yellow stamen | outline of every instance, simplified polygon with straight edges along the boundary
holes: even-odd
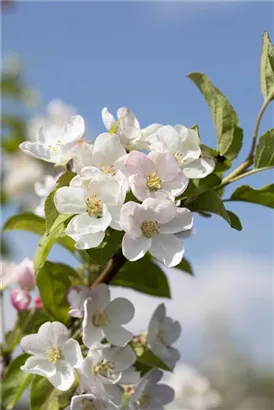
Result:
[[[152,238],[154,236],[158,235],[160,232],[160,225],[155,221],[144,220],[142,223],[141,228],[142,232],[144,237],[148,238]]]
[[[138,404],[141,409],[144,409],[148,407],[150,402],[150,399],[149,394],[144,392],[141,396],[139,400],[138,399]]]
[[[174,154],[174,157],[180,167],[183,165],[184,161],[182,158],[183,156],[181,153],[177,152]]]
[[[56,362],[62,358],[62,352],[60,348],[51,348],[47,351],[48,357],[48,361],[55,364]]]
[[[95,327],[100,327],[105,325],[109,322],[108,317],[106,313],[107,312],[101,311],[96,311],[92,316],[92,322]]]
[[[114,363],[103,360],[97,364],[93,367],[93,373],[96,375],[100,375],[104,377],[108,377],[113,374],[115,367]]]
[[[103,213],[103,204],[101,200],[96,196],[94,196],[87,199],[86,202],[87,209],[86,209],[89,216],[93,216],[97,218],[98,218],[102,217]]]
[[[115,176],[116,172],[116,171],[113,164],[111,164],[107,166],[103,165],[100,166],[100,169],[103,173],[111,175],[111,176]]]
[[[147,177],[147,182],[146,184],[149,191],[153,192],[158,190],[162,188],[162,181],[160,177],[158,176],[157,172],[154,172]]]

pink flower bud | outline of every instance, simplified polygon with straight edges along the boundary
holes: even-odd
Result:
[[[31,260],[26,258],[16,267],[16,278],[17,282],[21,289],[25,289],[29,290],[35,287],[36,284],[35,275],[33,264],[33,260],[32,262]]]
[[[43,307],[42,301],[40,295],[39,295],[35,298],[34,302],[36,310],[37,309],[42,309]]]
[[[19,288],[14,290],[10,293],[10,299],[12,304],[15,308],[15,309],[19,311],[23,311],[26,310],[31,302],[31,298],[30,294],[26,291]]]

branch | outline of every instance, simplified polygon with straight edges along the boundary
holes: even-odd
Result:
[[[115,277],[118,273],[126,261],[126,259],[120,250],[116,252],[112,258],[108,262],[106,267],[96,280],[93,282],[92,287],[93,288],[100,284],[101,283],[109,284]]]

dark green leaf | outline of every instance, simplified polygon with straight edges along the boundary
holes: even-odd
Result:
[[[203,95],[208,105],[211,112],[216,129],[217,135],[217,146],[220,154],[231,160],[236,158],[242,147],[243,131],[238,125],[238,117],[235,111],[225,96],[213,85],[208,76],[202,73],[194,72],[187,75],[197,86]]]
[[[232,227],[237,230],[240,231],[242,230],[242,226],[241,222],[239,218],[236,214],[229,210],[227,210],[227,212],[229,216],[231,224]]]
[[[137,363],[140,363],[150,367],[151,368],[155,368],[155,367],[166,371],[170,371],[169,367],[158,357],[150,350],[148,349],[146,349],[144,353],[141,356],[137,357]]]
[[[100,246],[96,248],[94,248],[87,250],[87,252],[90,257],[95,264],[103,265],[112,258],[112,257],[117,250],[121,245],[121,241],[123,236],[123,232],[121,231],[114,230],[109,233],[109,235],[106,235],[104,240]]]
[[[274,184],[270,184],[260,189],[255,189],[249,186],[245,185],[238,188],[234,192],[231,197],[234,201],[240,201],[249,202],[260,205],[266,206],[272,208],[274,208]]]
[[[1,397],[2,399],[2,404],[6,410],[13,409],[23,393],[30,383],[32,378],[32,375],[24,373],[20,368],[24,364],[26,360],[29,356],[26,354],[22,354],[13,360],[10,364],[3,380],[2,385]]]
[[[205,192],[200,195],[191,203],[189,207],[192,211],[200,212],[208,212],[216,214],[221,216],[222,217],[230,224],[230,219],[228,214],[219,195],[214,191],[212,190],[208,190],[210,191]]]
[[[274,46],[271,42],[268,32],[265,32],[263,36],[263,40],[261,56],[260,69],[260,78],[261,90],[263,95],[266,100],[270,94],[274,91]]]
[[[111,283],[113,285],[127,287],[132,288],[138,291],[151,295],[160,297],[164,297],[171,298],[170,291],[168,281],[164,273],[159,266],[158,266],[151,260],[149,256],[146,256],[141,259],[135,262],[126,262],[125,264],[116,277]]]
[[[183,258],[179,265],[175,266],[176,269],[179,269],[190,274],[190,275],[194,275],[192,266],[189,261],[184,258]]]
[[[197,179],[191,180],[190,179],[189,184],[186,190],[181,197],[185,197],[190,198],[198,195],[206,191],[219,185],[220,185],[221,181],[222,181],[220,177],[213,173],[202,179]]]
[[[254,164],[255,164],[255,168],[261,168],[274,166],[274,129],[270,129],[263,135],[260,138],[256,148]]]
[[[67,391],[62,391],[55,389],[51,383],[45,378],[40,376],[35,376],[31,384],[30,399],[30,410],[58,410],[63,409],[69,405],[72,395],[75,390],[76,386],[74,385]]]
[[[71,278],[77,275],[73,269],[66,265],[62,264],[57,264],[49,262],[45,262],[41,269],[38,271],[37,278],[37,282],[44,309],[52,319],[66,323],[70,321],[70,316],[68,315],[69,305],[66,297],[66,293],[72,283]]]

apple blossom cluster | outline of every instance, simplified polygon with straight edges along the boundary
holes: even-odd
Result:
[[[18,311],[23,311],[27,309],[30,305],[32,301],[32,297],[30,292],[36,287],[36,281],[33,263],[34,262],[26,257],[23,261],[18,264],[11,262],[1,261],[1,278],[0,289],[1,293],[3,290],[11,285],[16,284],[18,287],[10,291],[10,300],[14,308]],[[34,298],[34,307],[37,309],[42,309],[42,304],[40,294]]]
[[[54,387],[62,391],[68,390],[74,386],[74,395],[67,410],[91,409],[96,410],[112,409],[135,410],[141,409],[154,410],[160,410],[175,398],[173,388],[159,382],[164,374],[159,369],[153,368],[142,377],[136,366],[137,361],[136,338],[123,326],[131,321],[134,315],[134,306],[130,301],[124,298],[117,298],[111,301],[109,287],[103,283],[93,289],[83,286],[71,288],[67,295],[71,307],[69,315],[81,321],[82,329],[82,338],[78,341],[71,336],[70,331],[61,322],[46,322],[39,329],[38,334],[31,334],[23,337],[20,344],[23,351],[31,355],[21,368],[24,372],[39,375],[47,378]],[[160,305],[152,316],[147,333],[142,335],[142,342],[137,342],[142,345],[144,350],[150,349],[172,369],[179,358],[179,353],[170,345],[179,338],[180,330],[179,324],[166,316],[164,305]]]
[[[66,214],[72,216],[66,228],[66,234],[74,240],[76,249],[89,249],[101,245],[107,235],[113,230],[125,231],[122,243],[122,252],[128,260],[135,261],[141,258],[149,251],[152,256],[169,267],[175,266],[181,262],[184,252],[181,234],[192,230],[193,220],[192,213],[186,208],[180,208],[178,200],[186,189],[190,179],[204,178],[212,172],[215,164],[213,158],[205,157],[201,149],[199,137],[196,131],[181,125],[174,126],[158,124],[152,124],[142,129],[134,114],[125,108],[120,108],[117,113],[117,120],[105,107],[102,112],[102,118],[107,131],[97,136],[93,144],[84,140],[85,124],[84,119],[79,115],[52,115],[32,127],[32,141],[23,142],[20,147],[23,152],[33,157],[58,165],[70,167],[76,174],[69,185],[57,189],[54,198],[55,207],[60,214]],[[46,196],[56,187],[56,178],[47,175],[43,183],[36,183],[35,190],[41,199],[41,203],[36,210],[36,214],[43,216],[43,208]]]

